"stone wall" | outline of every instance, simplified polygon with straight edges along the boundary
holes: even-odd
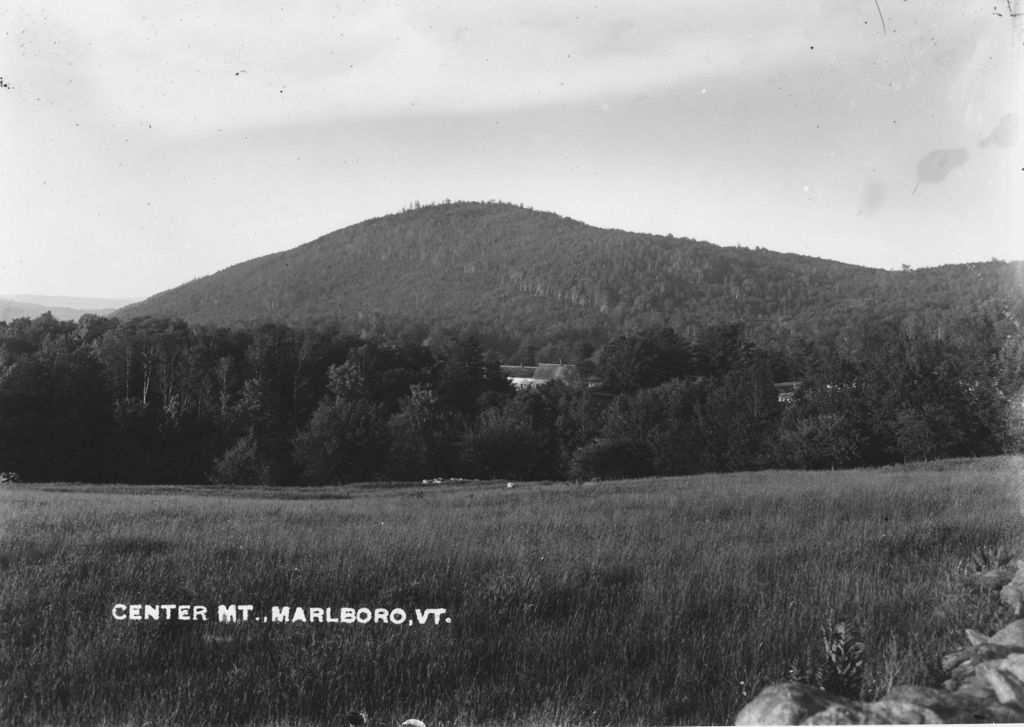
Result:
[[[806,684],[790,682],[767,687],[736,716],[736,725],[893,724],[1008,722],[1024,723],[1024,593],[1024,560],[1018,560],[1013,564],[984,571],[970,578],[976,586],[1000,590],[1000,598],[1013,612],[1014,621],[989,637],[970,629],[966,630],[967,646],[943,658],[942,665],[949,677],[940,689],[911,686],[894,687],[880,700],[873,702],[853,701]]]

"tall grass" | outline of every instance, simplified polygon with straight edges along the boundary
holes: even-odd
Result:
[[[190,724],[329,725],[351,708],[365,708],[380,725],[416,716],[430,724],[594,724],[730,723],[737,710],[763,685],[785,678],[787,665],[818,645],[819,629],[829,615],[855,620],[865,635],[868,689],[879,689],[891,682],[935,683],[937,656],[962,644],[962,628],[993,626],[993,603],[963,587],[952,574],[981,545],[1020,546],[1023,528],[1016,496],[1022,461],[1000,458],[953,465],[819,473],[769,472],[578,485],[550,484],[296,491],[294,500],[255,491],[194,488],[7,486],[0,490],[0,721],[69,724]],[[110,614],[114,603],[187,604],[252,604],[263,614],[273,605],[446,608],[453,622],[433,626],[117,621]]]

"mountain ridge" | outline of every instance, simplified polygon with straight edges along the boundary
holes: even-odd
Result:
[[[0,299],[4,299],[44,306],[55,306],[89,311],[100,310],[114,310],[140,301],[140,298],[118,297],[120,298],[59,295],[29,294],[23,293],[21,294],[0,294]]]
[[[106,316],[114,314],[118,308],[118,304],[104,307],[91,307],[62,305],[52,302],[33,302],[33,298],[43,300],[61,300],[62,296],[6,296],[0,295],[0,321],[9,322],[19,318],[34,318],[49,312],[57,319],[71,321],[78,320],[82,315],[92,314]],[[117,302],[123,305],[123,300]],[[68,300],[82,300],[70,298]]]

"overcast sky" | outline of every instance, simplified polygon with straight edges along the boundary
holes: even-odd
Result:
[[[360,220],[399,211],[413,201],[500,199],[552,211],[598,226],[693,237],[721,245],[758,246],[886,268],[1023,257],[1024,144],[1020,143],[1022,26],[1004,0],[869,0],[780,2],[677,0],[625,2],[523,1],[265,3],[94,0],[69,6],[6,0],[0,10],[0,292],[142,298],[258,255],[290,248]]]

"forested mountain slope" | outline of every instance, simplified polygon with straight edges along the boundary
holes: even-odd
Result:
[[[180,317],[192,323],[223,324],[270,321],[304,325],[332,320],[349,329],[442,327],[476,331],[506,338],[545,341],[581,336],[601,341],[626,330],[669,326],[681,331],[718,323],[742,322],[754,340],[818,339],[865,315],[895,317],[907,325],[941,333],[951,318],[979,317],[994,321],[1024,310],[1021,299],[1022,264],[996,261],[918,270],[885,271],[763,249],[727,248],[689,239],[596,228],[566,217],[503,203],[459,202],[425,206],[350,226],[293,249],[251,260],[186,284],[119,311],[121,317],[152,315]]]

